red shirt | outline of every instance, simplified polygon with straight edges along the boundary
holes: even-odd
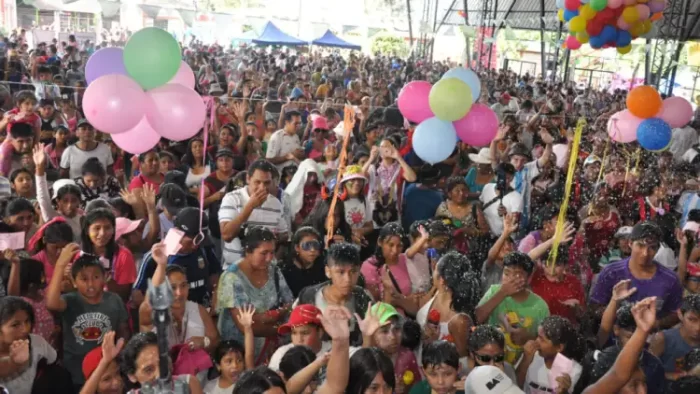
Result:
[[[546,277],[543,269],[538,267],[533,274],[530,283],[531,288],[534,293],[538,295],[547,303],[551,315],[558,315],[567,318],[573,323],[577,323],[573,308],[561,303],[571,299],[578,300],[581,306],[585,306],[584,291],[583,287],[578,279],[574,275],[566,274],[563,281],[559,282],[551,282]]]
[[[148,178],[142,175],[138,175],[132,179],[129,185],[129,191],[133,191],[133,189],[138,188],[143,188],[144,184],[148,184],[152,185],[156,194],[159,192],[160,183],[156,183],[151,180]]]

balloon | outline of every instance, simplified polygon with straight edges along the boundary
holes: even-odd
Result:
[[[645,34],[652,30],[652,29],[654,25],[651,20],[646,20],[642,22],[641,23],[644,35]]]
[[[588,34],[584,31],[585,32],[581,32],[577,33],[576,37],[578,41],[582,44],[588,43],[589,42],[589,38]]]
[[[637,10],[639,15],[639,19],[641,20],[645,20],[649,18],[651,14],[650,10],[648,6],[643,4],[639,4],[635,6]]]
[[[612,41],[616,41],[617,37],[617,29],[614,27],[610,25],[606,25],[603,29],[601,35],[605,43],[608,43]]]
[[[629,32],[631,35],[636,36],[640,36],[645,33],[644,32],[644,23],[642,22],[636,22],[630,27]]]
[[[572,32],[577,32],[584,31],[586,27],[586,20],[580,15],[573,18],[569,21],[569,30]]]
[[[602,32],[604,25],[600,23],[593,21],[589,21],[588,25],[587,26],[586,31],[590,38],[594,36],[599,36]]]
[[[402,88],[398,96],[398,107],[402,115],[412,122],[416,123],[420,123],[426,119],[435,116],[430,109],[429,100],[429,96],[432,86],[429,82],[423,81],[412,81]]]
[[[129,38],[124,49],[124,63],[129,75],[145,89],[148,90],[165,84],[175,76],[181,66],[181,50],[178,43],[171,34],[159,28],[151,27],[139,30]]]
[[[180,67],[175,75],[168,83],[174,83],[182,85],[191,89],[194,89],[195,85],[195,77],[193,72],[190,67],[185,61],[181,61]]]
[[[663,18],[663,13],[661,12],[657,12],[659,13],[654,13],[650,18],[651,21],[657,21]]]
[[[175,141],[181,141],[193,137],[202,128],[206,115],[206,109],[202,98],[193,90],[178,84],[168,84],[146,92],[153,102],[146,114],[149,122],[162,137]]]
[[[656,0],[648,3],[648,7],[649,7],[651,12],[654,13],[662,12],[665,8],[666,5],[664,1],[660,1]]]
[[[93,81],[86,90],[83,97],[83,108],[86,118],[97,130],[111,134],[123,133],[135,127],[144,116],[147,96],[137,83],[125,75],[114,74],[100,77]]]
[[[631,44],[632,38],[631,34],[626,31],[622,30],[618,32],[617,39],[616,43],[618,47],[625,47]]]
[[[567,22],[571,20],[574,17],[578,16],[578,11],[565,10],[564,13],[564,20]]]
[[[581,42],[579,42],[575,36],[568,36],[565,42],[566,42],[566,46],[568,49],[575,50],[580,49],[581,45],[582,46]]]
[[[413,136],[412,145],[415,152],[421,159],[431,164],[436,164],[450,157],[454,150],[457,140],[456,132],[452,123],[441,120],[435,117],[426,120],[417,126]]]
[[[432,88],[429,95],[430,108],[437,118],[450,122],[460,119],[468,113],[473,103],[473,99],[471,90],[468,85],[459,79],[455,78],[445,78],[437,82]]]
[[[85,77],[88,84],[92,83],[96,79],[102,76],[112,74],[128,75],[123,60],[123,49],[114,47],[107,47],[99,50],[89,57],[85,69]]]
[[[564,11],[563,9],[559,9],[557,13],[558,19],[561,22],[565,22],[564,17]]]
[[[499,121],[495,112],[486,105],[478,103],[473,105],[468,114],[460,120],[453,122],[454,127],[460,140],[470,145],[479,147],[486,146],[494,139],[498,131]]]
[[[642,147],[648,150],[660,150],[667,146],[671,139],[672,131],[669,125],[661,119],[657,118],[650,118],[643,121],[639,126],[637,133],[637,139]]]
[[[617,22],[617,27],[622,30],[625,31],[627,31],[631,29],[631,26],[621,17],[620,17]]]
[[[481,94],[481,83],[479,78],[475,72],[470,69],[462,67],[456,67],[446,72],[441,79],[452,78],[456,78],[467,84],[470,87],[473,99],[473,102],[476,102],[479,98]]]
[[[565,0],[565,8],[572,11],[578,11],[581,4],[580,0]]]
[[[608,0],[607,5],[610,9],[617,9],[621,7],[623,3],[623,1],[621,0]]]
[[[693,109],[691,104],[685,98],[675,96],[663,100],[662,109],[658,117],[667,123],[671,128],[678,128],[686,126],[692,119],[693,115]]]
[[[639,18],[640,16],[638,11],[635,7],[631,6],[625,8],[622,14],[622,18],[629,24],[631,24],[635,22],[640,19]]]
[[[614,1],[612,0],[591,0],[590,3],[592,10],[596,11],[600,11],[606,8],[608,4],[609,1]]]
[[[602,48],[605,43],[604,39],[603,39],[602,35],[597,35],[595,36],[590,36],[589,43],[590,46],[595,49],[599,49]]]
[[[636,116],[645,119],[653,117],[661,110],[663,103],[660,95],[654,87],[644,85],[646,86],[639,86],[631,90],[627,97],[626,101],[629,111]]]
[[[116,134],[112,136],[112,140],[123,150],[129,153],[136,155],[146,152],[154,148],[161,138],[161,137],[152,127],[145,116],[144,116],[138,124],[133,128],[123,133]]]
[[[631,45],[627,45],[627,46],[617,48],[617,52],[622,55],[628,54],[632,50],[632,46]]]
[[[639,118],[635,116],[627,110],[624,110],[613,114],[608,122],[607,129],[608,127],[608,134],[613,141],[624,143],[628,143],[637,139],[637,130],[643,119]]]
[[[579,10],[579,16],[584,18],[586,21],[594,18],[596,14],[596,11],[592,9],[591,5],[589,4],[584,4]]]

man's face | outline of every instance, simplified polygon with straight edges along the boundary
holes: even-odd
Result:
[[[31,152],[33,141],[33,137],[19,137],[17,138],[11,138],[11,142],[16,153],[22,154]]]
[[[262,190],[269,190],[273,182],[271,173],[259,170],[255,170],[253,173],[248,175],[247,179],[249,190],[249,194],[253,194]]]
[[[660,247],[660,244],[658,240],[651,238],[642,239],[636,240],[632,242],[632,258],[645,264],[652,264],[653,259]]]
[[[350,295],[359,278],[360,271],[358,267],[350,264],[341,264],[337,265],[335,264],[331,266],[326,266],[325,270],[327,277],[329,277],[332,284],[342,295],[346,296]]]
[[[510,163],[515,167],[516,171],[520,171],[524,167],[527,162],[527,158],[525,156],[519,155],[512,155],[510,159]]]
[[[93,128],[89,126],[84,125],[77,128],[76,134],[80,142],[93,142],[95,138],[95,132]]]

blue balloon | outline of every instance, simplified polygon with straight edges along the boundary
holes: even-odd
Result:
[[[617,37],[617,29],[614,27],[610,25],[606,25],[603,29],[600,35],[601,36],[603,37],[604,43],[608,43],[612,41],[616,41]]]
[[[643,121],[639,126],[637,130],[637,140],[643,148],[653,151],[659,150],[665,148],[670,142],[672,134],[672,129],[666,122],[658,118],[650,118]]]
[[[629,32],[624,30],[620,30],[618,33],[617,39],[616,43],[617,47],[625,47],[631,44],[632,40],[632,36]]]
[[[423,121],[417,126],[413,136],[412,146],[417,156],[426,162],[433,164],[441,162],[450,157],[454,150],[457,142],[456,130],[451,122],[441,120],[436,117],[432,117]]]
[[[451,78],[455,78],[459,79],[465,83],[470,87],[472,94],[473,102],[475,102],[479,99],[481,91],[481,83],[476,73],[470,69],[462,67],[456,67],[446,72],[441,79]]]
[[[597,36],[590,36],[589,40],[589,44],[591,48],[598,49],[602,48],[604,46],[605,42],[604,37],[603,39],[603,34],[601,34]]]
[[[564,19],[567,23],[569,21],[574,17],[575,17],[579,15],[579,13],[576,9],[576,11],[572,11],[567,9],[565,9],[564,14]]]

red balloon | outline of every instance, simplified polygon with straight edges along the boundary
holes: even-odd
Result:
[[[577,11],[581,5],[581,4],[580,0],[566,0],[565,3],[565,8],[571,11]]]
[[[589,22],[586,27],[586,30],[589,36],[591,37],[600,35],[603,29],[603,24],[594,22],[595,21],[589,21]]]

